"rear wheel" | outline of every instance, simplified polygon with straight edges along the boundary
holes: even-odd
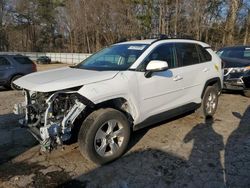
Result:
[[[79,146],[81,154],[86,157],[90,160],[98,164],[104,164],[112,161],[120,157],[126,150],[129,141],[130,135],[130,127],[126,117],[124,114],[117,110],[108,108],[109,109],[100,109],[92,113],[86,118],[81,127],[79,132],[78,139]]]
[[[208,86],[205,91],[202,100],[201,107],[197,110],[197,114],[202,117],[207,118],[213,117],[217,109],[218,103],[218,90],[213,86]]]
[[[11,79],[10,84],[10,88],[14,90],[20,90],[22,89],[18,86],[14,84],[14,81],[20,78],[21,77],[23,76],[21,75],[16,75]]]
[[[250,90],[245,90],[244,92],[244,96],[248,97],[249,99],[250,97]]]

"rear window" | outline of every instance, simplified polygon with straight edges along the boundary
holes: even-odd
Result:
[[[18,63],[23,64],[32,64],[33,63],[29,58],[25,57],[14,57],[14,58]]]
[[[0,66],[3,66],[10,65],[10,64],[7,59],[3,58],[5,57],[0,57]]]

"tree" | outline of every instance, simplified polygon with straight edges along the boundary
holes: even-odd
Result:
[[[9,47],[9,44],[7,35],[7,31],[6,31],[8,23],[6,19],[7,15],[8,15],[7,2],[6,0],[0,0],[0,50],[3,51],[7,51]]]
[[[226,26],[223,40],[223,44],[231,45],[234,44],[235,41],[234,40],[235,29],[237,18],[238,13],[242,5],[243,1],[241,0],[230,0],[230,4],[229,5],[230,7],[227,15]]]
[[[101,48],[126,38],[130,39],[147,38],[151,35],[156,34],[166,34],[170,36],[189,36],[193,38],[207,42],[216,48],[226,45],[238,43],[248,44],[250,19],[249,12],[250,4],[248,0],[145,0],[92,0],[90,1],[84,0],[0,0],[0,50],[10,49],[18,51],[49,51],[72,52],[84,52],[91,53]]]

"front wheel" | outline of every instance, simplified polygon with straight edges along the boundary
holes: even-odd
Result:
[[[125,115],[121,112],[114,109],[106,108],[108,109],[100,109],[91,113],[85,120],[82,125],[79,132],[78,139],[79,146],[81,154],[86,157],[90,160],[98,164],[104,164],[112,161],[120,157],[126,150],[129,141],[130,135],[130,127],[127,119]]]
[[[202,117],[207,118],[213,117],[217,109],[218,103],[218,91],[215,87],[211,86],[208,86],[205,91],[202,100],[201,107],[197,110],[197,114]]]

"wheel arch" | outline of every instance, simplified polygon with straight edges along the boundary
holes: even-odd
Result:
[[[118,97],[118,98],[109,99],[101,102],[95,105],[96,110],[97,109],[104,108],[112,108],[122,112],[128,119],[129,123],[133,123],[134,121],[135,113],[132,106],[126,98],[122,97]]]
[[[79,115],[74,124],[75,125],[81,124],[91,113],[99,109],[106,108],[112,108],[117,110],[121,112],[127,117],[128,121],[131,125],[131,127],[132,127],[134,123],[134,119],[136,115],[134,108],[131,105],[126,98],[122,97],[118,97],[116,98],[108,99],[104,101],[102,101],[98,103],[93,103],[91,100],[90,103],[92,105],[86,105],[86,106],[85,110]],[[78,126],[73,126],[76,127]],[[86,104],[86,100],[85,103]]]
[[[25,74],[17,72],[13,74],[9,77],[9,82],[16,76],[25,76]]]
[[[10,85],[12,80],[15,76],[20,76],[18,75],[23,76],[24,76],[26,75],[22,73],[18,73],[14,72],[16,73],[10,75],[7,81],[7,84],[5,85]]]
[[[207,80],[204,86],[201,96],[201,98],[203,98],[205,91],[208,86],[214,86],[215,85],[219,93],[222,89],[222,87],[221,82],[219,77],[214,77],[216,78],[212,78],[208,80]]]

